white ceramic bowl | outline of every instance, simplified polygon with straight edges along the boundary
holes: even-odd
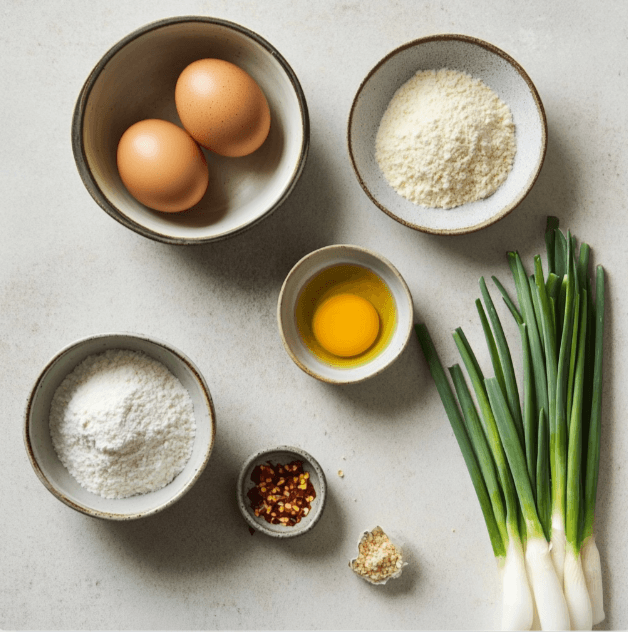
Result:
[[[281,54],[266,40],[242,26],[216,18],[189,16],[170,18],[149,24],[135,31],[113,46],[97,64],[87,79],[78,97],[72,123],[72,146],[79,174],[92,197],[112,217],[135,232],[158,241],[177,244],[192,244],[209,242],[235,235],[254,225],[281,205],[293,189],[304,167],[309,145],[309,121],[306,100],[296,75]],[[265,143],[251,155],[240,158],[225,158],[204,150],[210,174],[208,190],[202,200],[190,210],[180,213],[162,213],[149,209],[133,198],[124,186],[118,173],[116,161],[117,145],[125,130],[139,120],[150,118],[166,119],[182,127],[176,111],[174,96],[177,77],[188,64],[202,58],[220,58],[234,63],[249,73],[261,87],[269,103],[271,114],[271,128]]]
[[[64,348],[50,360],[38,378],[27,402],[24,437],[29,458],[37,476],[52,494],[73,509],[94,517],[116,520],[131,520],[155,514],[176,502],[189,490],[200,476],[208,461],[214,444],[216,426],[214,406],[206,383],[195,364],[179,350],[158,340],[135,334],[112,333],[97,335],[82,339]],[[119,499],[107,499],[86,490],[74,479],[60,461],[53,447],[49,427],[49,414],[51,402],[56,390],[67,375],[88,356],[111,349],[125,349],[142,352],[163,364],[186,388],[192,400],[197,429],[191,457],[182,472],[170,483],[161,489],[150,493]]]
[[[354,245],[332,245],[315,251],[302,258],[292,269],[284,281],[279,297],[277,317],[280,334],[285,348],[292,359],[304,372],[322,381],[337,384],[360,382],[381,372],[396,360],[407,345],[413,325],[413,306],[411,294],[404,280],[394,266],[385,258],[369,250]],[[300,293],[308,281],[325,269],[339,264],[355,264],[367,268],[379,276],[388,287],[395,301],[397,320],[393,334],[386,347],[376,356],[365,364],[351,367],[332,366],[319,358],[307,347],[298,331],[295,312]]]
[[[371,70],[358,89],[351,108],[348,124],[348,145],[351,161],[360,184],[368,196],[380,209],[399,222],[414,229],[430,233],[451,235],[472,232],[494,223],[508,214],[523,200],[537,179],[545,157],[547,142],[547,124],[544,109],[537,90],[523,68],[505,52],[490,44],[476,38],[460,35],[447,34],[422,38],[408,43],[392,51]],[[375,159],[375,140],[381,119],[396,90],[420,70],[435,70],[443,68],[465,72],[483,81],[510,107],[515,125],[516,151],[513,167],[507,179],[494,194],[484,199],[447,210],[419,206],[399,195],[386,181]]]
[[[278,447],[262,450],[250,456],[243,465],[240,471],[237,486],[237,498],[239,508],[246,522],[254,529],[272,537],[283,539],[302,535],[312,530],[321,518],[326,502],[327,486],[324,472],[318,462],[310,454],[299,448],[290,446],[278,446]],[[255,515],[247,495],[248,491],[255,486],[251,479],[251,475],[256,466],[266,464],[269,460],[274,464],[285,465],[295,460],[303,461],[303,468],[310,476],[310,480],[316,493],[316,497],[311,504],[311,512],[298,523],[292,526],[278,525],[269,523],[261,517]]]

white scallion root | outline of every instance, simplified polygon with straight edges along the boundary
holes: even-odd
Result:
[[[562,587],[555,570],[547,541],[543,537],[528,537],[525,556],[528,574],[540,620],[542,630],[570,630],[569,614]]]
[[[525,562],[521,540],[517,537],[510,537],[506,558],[502,571],[502,582],[503,596],[501,630],[530,630],[533,618],[533,600],[526,573]]]
[[[572,630],[592,630],[592,608],[586,584],[582,566],[580,554],[574,551],[572,546],[568,545],[566,550],[564,570],[564,592],[566,601],[568,606],[570,619]]]
[[[537,607],[536,608],[536,603],[534,603],[534,610],[533,619],[532,623],[531,630],[541,630],[541,625]]]
[[[532,624],[530,629],[534,631],[541,630],[541,625],[537,607],[533,597],[533,617]]]
[[[552,516],[551,550],[551,555],[555,570],[561,586],[563,585],[564,577],[564,573],[565,551],[566,543],[564,519],[560,514]]]
[[[599,552],[595,542],[595,536],[591,536],[585,541],[581,551],[581,557],[582,567],[592,607],[592,624],[596,625],[604,620],[605,614],[603,604],[603,593],[601,565]]]

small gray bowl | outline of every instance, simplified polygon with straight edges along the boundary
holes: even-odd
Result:
[[[72,147],[79,174],[88,191],[101,208],[127,228],[156,241],[180,245],[212,242],[236,235],[253,226],[278,208],[291,193],[304,168],[309,146],[309,118],[305,96],[294,72],[282,55],[265,39],[242,26],[217,18],[194,16],[184,16],[164,19],[147,25],[131,33],[112,47],[94,67],[79,94],[72,119]],[[118,141],[129,126],[141,120],[149,118],[164,119],[183,127],[176,111],[174,95],[177,77],[189,63],[203,58],[220,58],[234,63],[249,73],[263,90],[271,110],[271,126],[268,138],[258,150],[242,158],[225,158],[203,149],[211,176],[207,192],[197,205],[182,213],[161,213],[148,208],[133,198],[123,184],[118,172],[116,158]]]
[[[433,234],[450,235],[469,233],[493,224],[510,213],[528,195],[540,172],[547,148],[547,125],[545,113],[539,94],[525,70],[508,54],[491,44],[476,38],[464,35],[444,34],[414,40],[392,51],[373,68],[360,85],[351,107],[348,123],[348,150],[355,173],[362,188],[375,205],[398,222],[413,229]],[[464,72],[483,81],[510,107],[515,125],[516,151],[513,167],[505,182],[489,197],[451,209],[428,208],[417,205],[398,194],[385,179],[375,159],[375,140],[381,119],[394,93],[419,70],[437,70],[442,68]]]
[[[326,491],[327,485],[325,475],[319,463],[308,453],[298,447],[286,446],[280,446],[259,451],[247,459],[241,468],[237,484],[237,500],[240,511],[250,527],[272,537],[281,538],[288,538],[302,535],[313,529],[320,519],[326,503]],[[266,464],[269,460],[274,464],[280,464],[284,465],[295,460],[299,460],[303,462],[304,471],[310,473],[310,479],[317,495],[311,505],[311,512],[294,526],[277,525],[269,523],[261,517],[255,516],[246,493],[255,486],[250,476],[256,466]]]
[[[344,384],[360,382],[379,374],[393,363],[399,357],[406,347],[411,335],[414,317],[414,311],[411,293],[405,281],[397,269],[384,257],[370,250],[355,245],[339,244],[321,248],[308,254],[295,264],[283,283],[278,300],[277,313],[278,328],[284,347],[291,358],[299,368],[309,375],[321,381],[332,384]],[[397,313],[397,322],[392,336],[386,347],[377,355],[364,364],[348,367],[333,366],[320,359],[307,347],[298,330],[295,313],[301,292],[308,282],[324,269],[341,264],[353,264],[366,268],[379,276],[389,289],[394,299]]]
[[[179,350],[159,340],[136,334],[110,333],[91,336],[77,341],[65,347],[48,362],[38,378],[27,402],[24,431],[25,446],[33,469],[44,486],[58,499],[73,509],[93,517],[122,521],[150,516],[170,506],[186,494],[198,479],[206,466],[214,444],[216,427],[214,406],[208,387],[197,366]],[[88,356],[112,349],[123,349],[142,352],[163,364],[185,387],[193,402],[196,432],[192,454],[184,469],[166,486],[153,492],[119,499],[107,499],[86,490],[72,476],[60,461],[52,444],[49,425],[49,412],[54,393],[67,375]]]

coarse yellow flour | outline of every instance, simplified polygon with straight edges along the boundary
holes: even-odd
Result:
[[[399,194],[411,201],[422,206],[448,209],[489,196],[504,182],[511,170],[516,150],[515,127],[509,107],[483,82],[465,73],[447,69],[435,71],[419,71],[394,94],[382,118],[376,138],[376,160],[386,180]]]

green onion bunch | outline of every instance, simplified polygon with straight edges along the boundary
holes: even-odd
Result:
[[[459,364],[449,368],[454,390],[450,385],[425,325],[417,325],[415,330],[467,466],[482,509],[493,550],[502,572],[503,594],[502,629],[530,629],[536,622],[544,629],[589,629],[604,619],[600,562],[593,531],[600,449],[604,307],[604,270],[597,265],[594,285],[589,273],[590,246],[559,230],[557,218],[548,217],[546,234],[547,269],[544,273],[540,255],[534,257],[533,272],[528,274],[517,251],[507,253],[517,298],[513,301],[497,278],[492,278],[519,329],[523,370],[517,376],[503,327],[484,278],[479,281],[481,297],[476,303],[495,375],[486,378],[462,329],[452,333],[475,397],[475,402]]]

